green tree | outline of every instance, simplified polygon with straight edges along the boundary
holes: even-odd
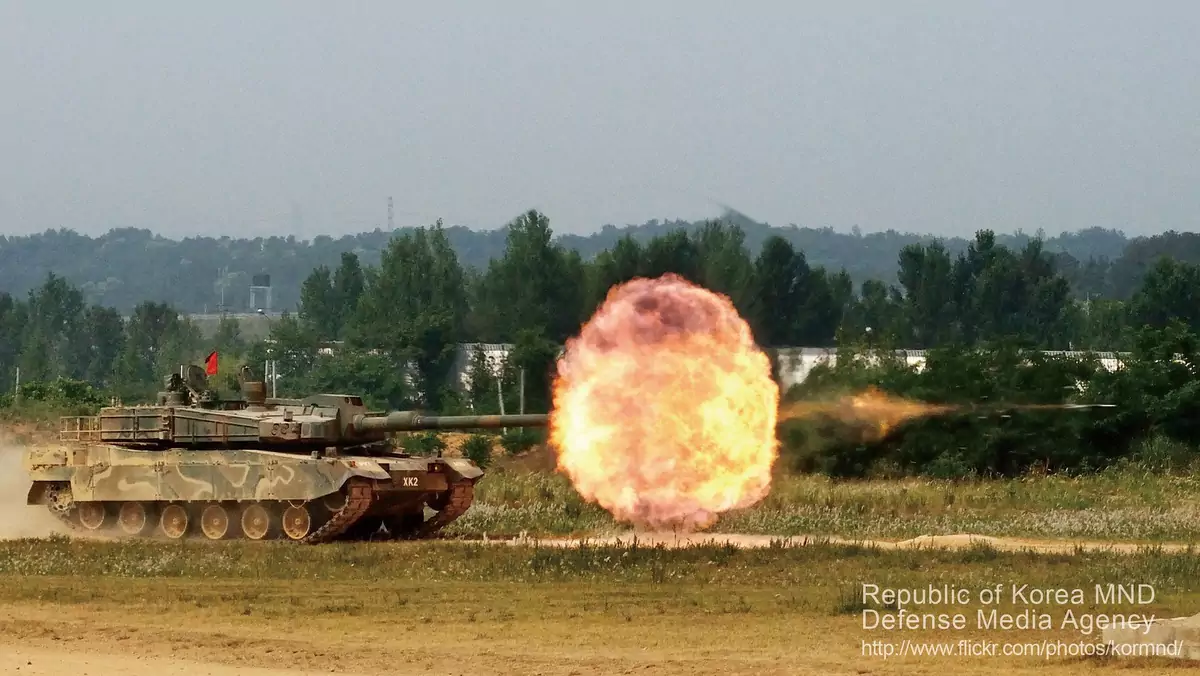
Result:
[[[772,237],[767,239],[753,265],[745,313],[754,329],[757,341],[764,346],[775,347],[802,345],[816,347],[832,345],[836,328],[841,319],[843,301],[835,291],[824,270],[810,268],[803,252],[795,250],[789,242],[781,237]]]
[[[84,377],[89,383],[102,387],[110,387],[114,382],[118,361],[123,351],[126,339],[124,320],[115,309],[96,306],[87,308],[84,320],[85,327],[84,334],[88,339],[88,359]]]
[[[223,315],[219,321],[218,327],[211,341],[212,348],[219,353],[237,359],[245,354],[247,347],[247,343],[241,332],[240,322],[235,316]]]
[[[166,303],[147,301],[137,305],[128,322],[126,339],[118,361],[118,390],[124,396],[146,395],[161,383],[163,378],[177,371],[179,363],[190,359],[195,354],[185,354],[190,347],[193,353],[199,346],[199,335],[194,326],[186,325],[177,311]]]
[[[1146,274],[1140,287],[1133,295],[1129,307],[1132,320],[1135,325],[1165,328],[1174,320],[1180,321],[1192,331],[1200,331],[1200,266],[1163,257],[1159,259]]]
[[[63,278],[49,273],[41,287],[29,293],[29,310],[22,338],[21,364],[23,377],[32,380],[51,380],[57,377],[83,378],[89,359],[88,341],[84,324],[85,305],[82,293]]]
[[[962,328],[956,314],[956,299],[952,276],[953,265],[949,253],[939,241],[926,246],[910,244],[900,252],[898,277],[903,290],[904,317],[908,330],[905,342],[915,348],[924,348],[948,343],[961,334]]]
[[[700,261],[698,247],[685,230],[678,229],[661,236],[655,236],[644,248],[642,277],[655,278],[670,272],[675,273],[697,284],[703,283],[702,261]]]
[[[716,221],[709,221],[700,228],[695,237],[695,247],[699,263],[699,283],[706,288],[727,295],[743,314],[747,311],[753,280],[754,266],[749,257],[745,244],[745,233],[741,228]]]
[[[614,246],[599,253],[594,261],[585,268],[587,289],[583,315],[584,319],[592,314],[604,300],[612,288],[638,277],[646,267],[643,250],[640,244],[630,236],[626,235],[617,241]]]
[[[859,297],[852,302],[845,313],[842,329],[845,335],[863,338],[868,347],[901,347],[909,334],[904,317],[903,299],[899,290],[894,287],[889,288],[876,279],[863,282]]]
[[[367,275],[367,286],[358,302],[352,326],[348,330],[349,341],[356,348],[384,350],[397,363],[415,365],[420,401],[430,408],[438,411],[454,362],[457,344],[464,338],[464,321],[468,308],[463,271],[439,221],[432,229],[419,228],[394,238],[384,252],[378,269]]]
[[[520,330],[531,330],[544,336],[547,340],[561,342],[578,331],[586,297],[583,265],[577,254],[571,255],[552,241],[552,232],[547,216],[532,210],[508,224],[504,256],[490,262],[487,272],[474,289],[474,312],[479,315],[480,328],[491,341],[512,342]]]
[[[22,330],[27,321],[27,307],[7,293],[0,292],[0,392],[12,391],[8,386],[15,382],[15,370],[18,365],[20,354]]]
[[[266,371],[268,361],[274,361],[276,371],[280,379],[276,384],[276,391],[281,396],[303,396],[315,387],[314,377],[321,344],[316,334],[307,324],[287,311],[272,325],[269,340],[251,345],[247,352],[246,361],[255,377],[265,379],[269,376]]]
[[[358,257],[354,252],[342,252],[341,257],[341,262],[334,276],[333,285],[333,297],[335,304],[337,323],[337,329],[335,337],[342,337],[345,325],[354,314],[360,299],[366,287],[365,275]]]
[[[335,340],[338,336],[340,327],[341,313],[333,286],[331,272],[327,266],[322,265],[315,268],[301,286],[299,316],[309,330],[320,340]]]
[[[303,383],[307,391],[358,394],[364,397],[367,404],[375,409],[408,409],[420,403],[405,381],[405,365],[398,363],[388,353],[375,353],[353,348],[336,349],[331,355],[322,355],[315,360],[315,366]]]
[[[1129,349],[1130,343],[1131,320],[1127,302],[1117,300],[1095,299],[1087,299],[1079,303],[1079,338],[1074,347],[1079,350],[1120,351]]]

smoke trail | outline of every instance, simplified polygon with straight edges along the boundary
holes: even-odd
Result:
[[[791,402],[781,407],[779,417],[780,421],[821,417],[842,423],[856,430],[869,432],[863,440],[881,440],[901,424],[912,420],[955,413],[984,415],[1015,411],[1052,410],[1081,410],[1095,408],[1112,408],[1114,404],[1075,404],[1069,403],[1047,404],[933,404],[887,394],[872,386],[861,392],[828,399]]]
[[[866,430],[869,440],[882,439],[900,424],[911,420],[953,412],[959,408],[951,405],[931,404],[889,395],[872,386],[862,392],[824,400],[792,402],[782,406],[779,417],[782,421],[820,417],[834,420],[860,430]]]

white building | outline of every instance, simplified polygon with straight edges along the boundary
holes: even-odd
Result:
[[[453,370],[453,377],[456,388],[460,391],[467,391],[471,386],[471,372],[472,360],[477,350],[482,350],[485,361],[492,376],[497,378],[501,375],[504,363],[509,353],[513,348],[513,344],[503,343],[462,343],[457,346]]]
[[[776,366],[781,386],[785,390],[804,381],[818,364],[837,365],[838,348],[794,347],[785,347],[773,350],[777,362]],[[462,343],[457,346],[451,377],[457,390],[464,391],[470,388],[472,360],[477,349],[481,349],[492,376],[499,376],[505,360],[515,345],[508,343]],[[1045,355],[1081,357],[1092,355],[1098,358],[1105,369],[1112,371],[1122,367],[1122,354],[1113,352],[1043,351]],[[920,371],[926,360],[926,350],[903,349],[894,351],[910,366]],[[320,354],[331,354],[341,343],[334,343],[320,349]]]
[[[781,386],[785,389],[804,381],[815,366],[822,364],[837,366],[837,348],[786,347],[775,350]],[[1089,354],[1098,358],[1104,368],[1110,371],[1120,368],[1122,364],[1121,354],[1113,352],[1101,352],[1091,353],[1079,351],[1041,351],[1044,355],[1086,358]],[[901,349],[895,351],[897,355],[902,357],[908,366],[915,367],[918,372],[923,369],[926,358],[926,350]]]

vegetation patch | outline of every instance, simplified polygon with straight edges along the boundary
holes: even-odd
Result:
[[[904,539],[917,536],[968,533],[995,536],[1143,541],[1195,541],[1200,535],[1200,474],[1170,473],[1127,464],[1087,475],[1026,475],[1022,477],[962,480],[925,478],[883,479],[841,479],[820,475],[798,475],[781,471],[776,477],[770,495],[755,507],[723,514],[710,531],[786,536],[811,535]],[[475,506],[445,530],[448,535],[470,536],[553,535],[605,535],[628,530],[597,505],[584,501],[563,474],[514,470],[500,464],[478,483]]]

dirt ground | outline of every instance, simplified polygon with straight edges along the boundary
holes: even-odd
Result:
[[[881,636],[861,630],[856,613],[834,613],[826,600],[813,604],[805,595],[818,589],[766,583],[753,578],[715,586],[696,583],[657,585],[633,582],[443,582],[431,585],[393,573],[371,581],[311,580],[300,574],[294,579],[80,576],[3,576],[0,583],[0,673],[55,676],[207,674],[213,676],[295,676],[334,673],[363,676],[389,674],[576,676],[643,674],[658,676],[753,674],[757,676],[813,674],[889,676],[952,673],[973,676],[1003,672],[1009,675],[1158,674],[1196,666],[1194,662],[1149,658],[939,657],[884,657],[863,653],[862,643]],[[972,640],[1039,641],[1044,633],[967,630],[952,636]],[[923,643],[947,642],[947,632],[915,631],[902,637]],[[829,585],[838,585],[838,572],[831,568]]]
[[[587,582],[446,582],[431,586],[393,573],[370,582],[265,578],[127,578],[120,576],[3,576],[0,585],[0,674],[164,676],[189,674],[217,676],[299,676],[334,673],[363,676],[421,674],[580,676],[636,673],[658,676],[753,674],[757,676],[812,674],[893,676],[948,673],[1059,676],[1096,673],[1155,674],[1195,667],[1196,662],[1140,658],[1096,659],[1027,657],[884,657],[863,653],[862,642],[875,637],[860,629],[857,615],[831,613],[827,603],[812,604],[803,598],[809,588],[765,583],[753,579],[717,586]],[[767,541],[750,536],[704,536],[744,547],[766,547]],[[969,546],[969,537],[904,542],[904,546]],[[918,631],[904,637],[927,643],[947,640],[946,632]],[[1004,641],[1035,641],[1043,637],[1035,632],[1006,633]],[[967,632],[954,638],[997,639],[995,633]],[[668,534],[656,538],[670,545],[686,542]],[[839,573],[830,569],[830,584],[838,585]],[[641,543],[657,539],[640,533]]]
[[[172,659],[147,659],[140,656],[65,652],[61,650],[18,646],[0,646],[0,673],[24,674],[38,676],[106,676],[112,674],[120,674],[124,676],[308,676],[329,672],[303,671],[294,669],[241,667]]]
[[[370,620],[349,621],[340,629],[300,622],[291,626],[218,617],[149,616],[83,608],[11,605],[0,610],[6,616],[15,611],[23,619],[6,621],[0,635],[0,673],[54,676],[172,676],[305,676],[314,674],[381,675],[435,674],[581,676],[605,674],[651,674],[658,676],[693,674],[785,674],[882,675],[952,673],[974,676],[999,672],[1052,676],[1095,673],[1158,674],[1190,666],[1176,661],[1129,659],[1106,664],[1093,661],[1034,658],[918,658],[886,659],[861,655],[857,640],[849,640],[851,620],[837,620],[805,632],[792,616],[774,622],[756,617],[743,622],[695,617],[692,623],[634,620],[623,627],[570,623],[570,633],[535,622],[506,626],[413,627],[404,625],[372,626]]]

